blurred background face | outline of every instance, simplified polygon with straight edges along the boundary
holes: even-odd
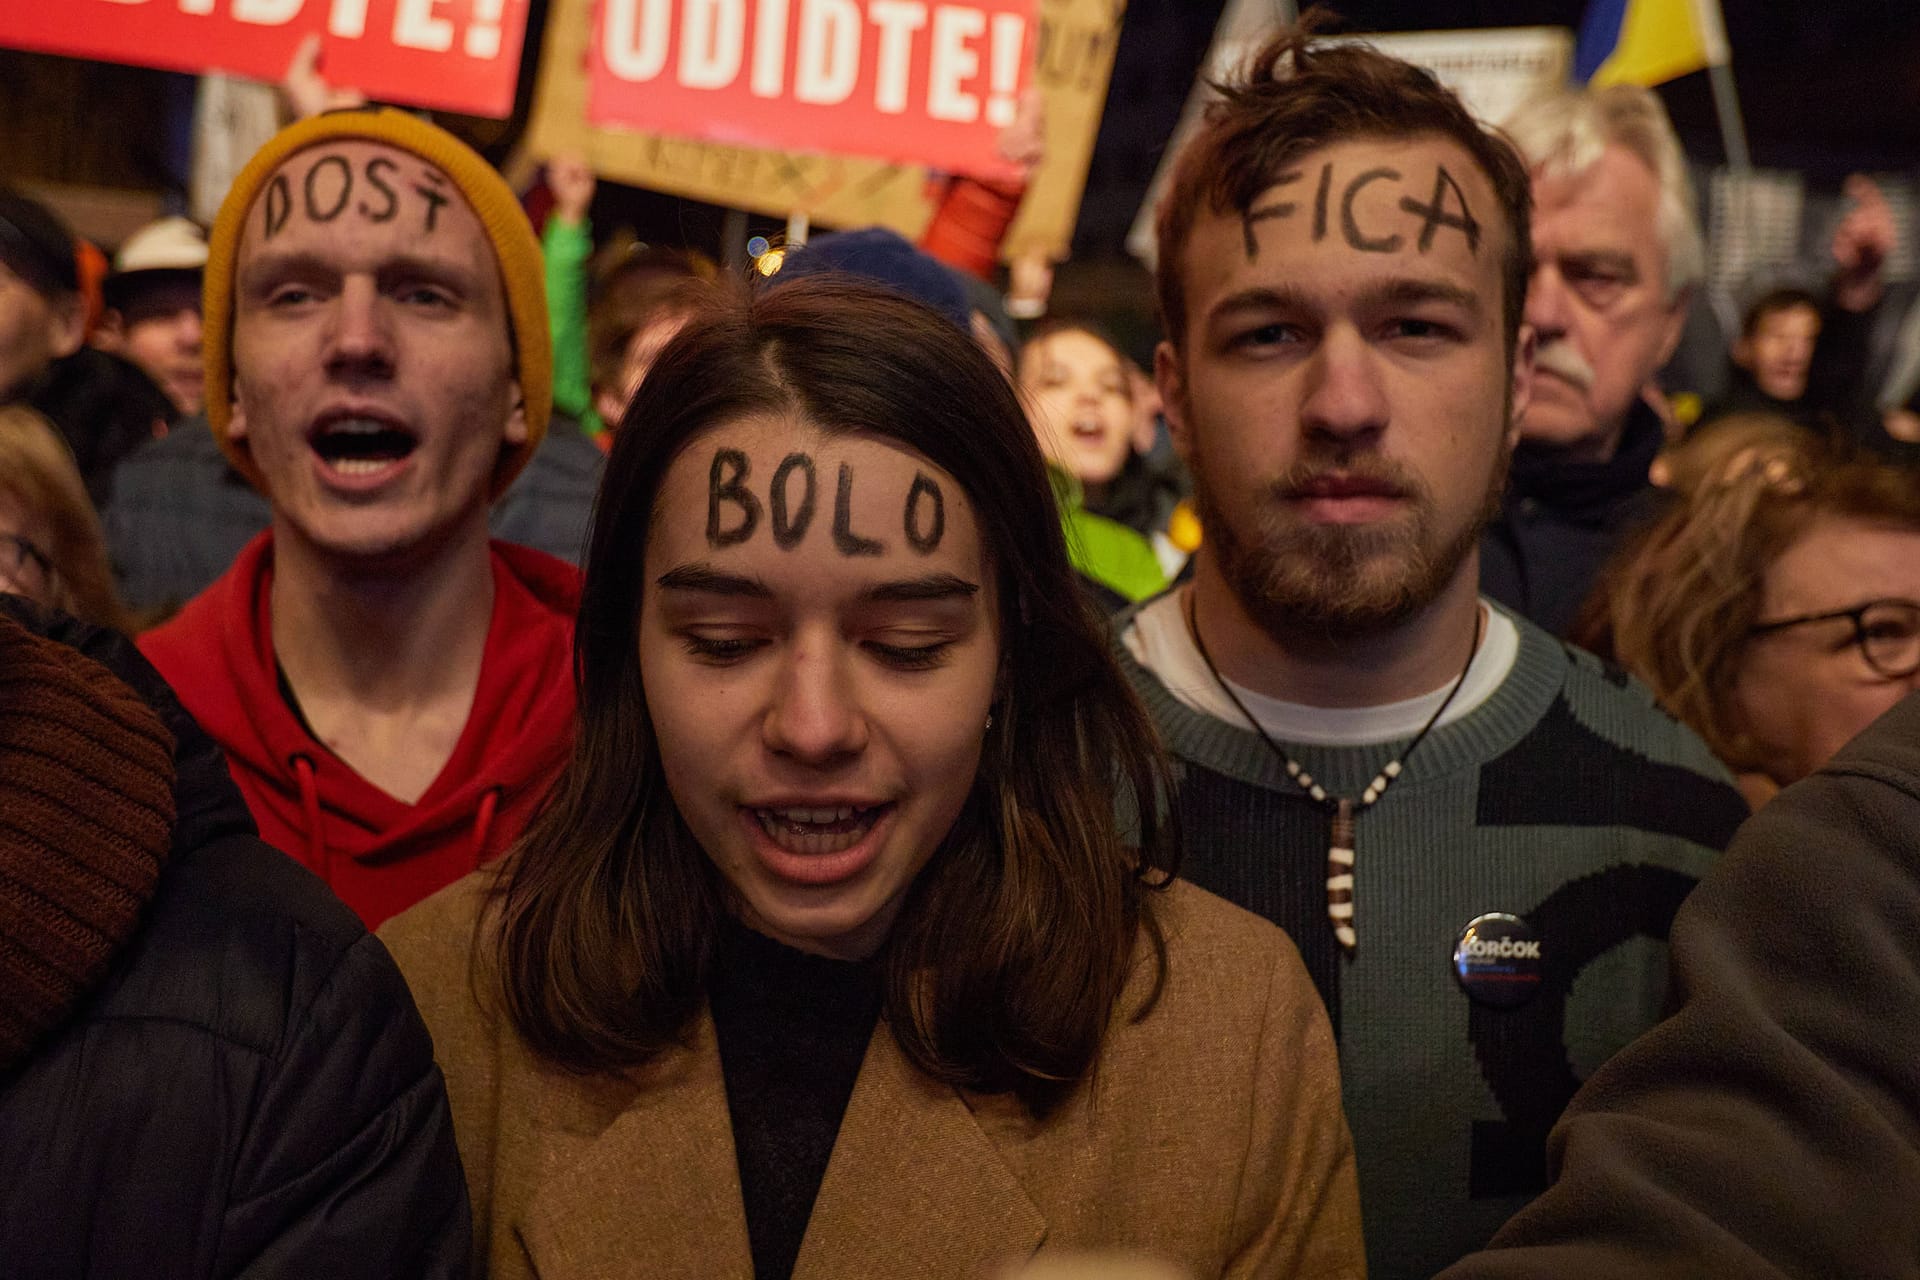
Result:
[[[72,353],[80,344],[81,318],[77,298],[55,305],[0,261],[0,403],[21,397],[55,359]]]
[[[1133,449],[1135,418],[1128,370],[1119,355],[1101,339],[1080,330],[1063,330],[1029,344],[1020,360],[1020,385],[1027,398],[1044,455],[1086,485],[1103,485],[1118,477]]]
[[[1537,379],[1522,424],[1522,438],[1569,450],[1575,457],[1597,461],[1611,458],[1630,410],[1677,343],[1687,307],[1668,299],[1665,249],[1658,224],[1659,184],[1652,170],[1624,148],[1612,144],[1586,172],[1571,176],[1535,175],[1532,238],[1536,263],[1528,288],[1525,317],[1537,335]]]
[[[11,494],[0,488],[0,592],[21,595],[51,608],[57,605],[55,576],[49,556],[51,534],[42,521]]]
[[[993,574],[970,504],[958,483],[926,458],[874,437],[821,431],[783,416],[746,418],[696,437],[671,464],[657,498],[645,553],[638,644],[642,681],[668,788],[688,827],[733,891],[734,907],[746,925],[798,949],[850,960],[870,956],[882,945],[912,884],[953,827],[973,786],[999,672],[998,617]]]
[[[1747,644],[1733,691],[1735,723],[1757,746],[1765,772],[1783,787],[1820,767],[1834,752],[1920,684],[1920,677],[1891,679],[1874,671],[1856,642],[1853,624],[1845,618],[1811,623],[1755,637]],[[1920,530],[1827,516],[1816,523],[1768,569],[1759,623],[1842,610],[1881,598],[1920,601]],[[1920,633],[1911,633],[1892,615],[1878,627],[1874,643],[1892,655],[1920,650]]]
[[[147,373],[182,414],[199,413],[204,401],[204,376],[202,358],[201,290],[198,280],[181,280],[155,284],[129,299],[124,310],[124,354]]]
[[[623,353],[618,386],[600,388],[596,398],[595,409],[609,428],[617,426],[641,383],[661,352],[686,325],[690,315],[682,311],[659,316],[636,329],[628,340]]]
[[[1796,400],[1805,392],[1820,326],[1819,312],[1811,306],[1796,305],[1769,312],[1758,318],[1752,336],[1740,339],[1735,351],[1736,362],[1751,373],[1760,389],[1773,398],[1786,401]]]

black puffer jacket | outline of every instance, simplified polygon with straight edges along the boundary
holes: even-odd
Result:
[[[173,848],[141,927],[76,1014],[0,1075],[0,1276],[20,1278],[293,1276],[456,1277],[468,1274],[470,1214],[443,1087],[424,1026],[385,948],[309,872],[260,842],[217,748],[181,709],[163,682],[123,637],[36,613],[15,597],[0,597],[0,611],[101,661],[153,705],[177,740]]]

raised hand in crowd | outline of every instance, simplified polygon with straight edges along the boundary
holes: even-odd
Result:
[[[597,188],[597,176],[583,156],[573,153],[567,153],[550,158],[545,168],[546,182],[555,199],[554,215],[574,226],[585,222]]]
[[[1046,157],[1045,95],[1037,88],[1030,88],[1020,96],[1015,121],[1000,133],[996,148],[1002,157],[1021,168],[1030,176]],[[1004,302],[1009,316],[1019,319],[1033,319],[1045,314],[1053,285],[1053,262],[1046,250],[1030,249],[1017,254],[1009,264],[1009,282]]]
[[[1855,174],[1847,178],[1842,191],[1851,203],[1835,230],[1830,250],[1835,270],[1832,283],[1833,302],[1843,310],[1864,312],[1877,305],[1884,293],[1884,267],[1897,242],[1898,232],[1891,208],[1877,184],[1867,175]]]
[[[1001,158],[1030,172],[1043,161],[1046,153],[1046,102],[1044,92],[1036,87],[1030,87],[1019,96],[1014,120],[998,134],[996,149]]]
[[[321,36],[316,32],[302,39],[285,75],[277,87],[292,120],[303,120],[327,111],[365,106],[368,100],[362,92],[353,87],[332,84],[325,76],[321,66],[323,60]]]

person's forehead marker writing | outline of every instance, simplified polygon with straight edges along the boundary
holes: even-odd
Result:
[[[1345,243],[1359,252],[1396,253],[1406,244],[1403,232],[1383,225],[1363,229],[1355,204],[1373,183],[1387,182],[1406,189],[1411,181],[1393,167],[1373,166],[1352,173],[1338,172],[1332,160],[1321,163],[1312,204],[1312,238],[1316,243],[1328,236],[1330,200],[1338,179],[1341,193],[1338,200],[1338,226]],[[1401,196],[1395,207],[1401,214],[1420,219],[1414,245],[1422,255],[1432,250],[1437,232],[1444,227],[1461,233],[1471,254],[1477,257],[1481,228],[1463,188],[1444,165],[1436,165],[1427,200],[1416,199],[1411,190]],[[1300,213],[1299,201],[1279,200],[1250,207],[1241,218],[1247,260],[1258,260],[1260,249],[1256,229],[1260,223],[1291,218]],[[1304,176],[1298,169],[1278,174],[1269,189],[1291,186]]]
[[[724,443],[714,449],[709,462],[705,536],[708,547],[721,549],[746,543],[756,534],[766,513],[773,541],[781,550],[792,550],[805,539],[817,509],[817,465],[811,453],[789,452],[773,470],[765,502],[753,488],[752,465],[745,450]],[[945,497],[938,481],[917,468],[903,500],[901,532],[905,542],[916,554],[930,555],[941,545],[946,533]],[[854,557],[883,555],[890,544],[883,538],[864,536],[853,529],[856,473],[851,462],[838,462],[831,538],[842,556]]]
[[[418,211],[420,233],[431,234],[438,230],[440,210],[450,202],[447,177],[420,160],[406,164],[384,151],[356,159],[338,151],[317,148],[317,154],[297,156],[270,178],[261,201],[263,240],[270,241],[297,217],[323,226],[346,215],[376,224],[386,223],[410,209]]]

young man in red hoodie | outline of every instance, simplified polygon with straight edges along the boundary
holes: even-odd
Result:
[[[581,579],[567,563],[487,537],[488,508],[526,462],[548,426],[552,363],[538,243],[510,188],[481,158],[449,134],[397,110],[350,110],[306,119],[275,136],[238,177],[212,229],[204,286],[208,421],[229,457],[272,501],[273,523],[221,578],[140,645],[223,749],[264,837],[317,872],[372,927],[501,852],[517,835],[569,750],[574,702],[569,653]]]

